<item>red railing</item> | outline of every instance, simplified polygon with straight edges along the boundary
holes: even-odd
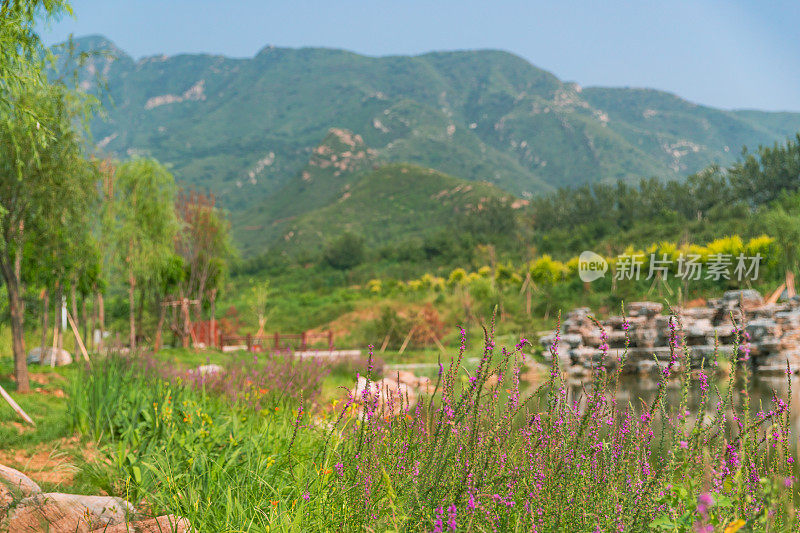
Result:
[[[226,346],[245,346],[248,351],[260,351],[305,350],[316,345],[324,344],[327,349],[333,349],[334,341],[332,330],[324,332],[304,332],[299,334],[283,333],[279,332],[257,336],[252,334],[240,335],[226,335],[220,336],[220,342],[218,346],[222,349]]]

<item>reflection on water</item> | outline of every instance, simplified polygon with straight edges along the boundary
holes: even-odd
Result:
[[[760,376],[749,374],[748,391],[750,399],[750,409],[752,416],[760,411],[767,412],[775,408],[773,397],[777,397],[790,405],[793,448],[797,449],[798,437],[800,433],[800,378],[792,376],[791,381],[785,376]],[[616,397],[622,411],[629,402],[636,411],[640,410],[643,403],[649,406],[656,396],[660,384],[657,380],[649,377],[630,375],[622,375]],[[708,421],[715,416],[717,403],[720,399],[725,400],[729,389],[729,377],[724,376],[715,380],[708,389],[709,399],[706,406],[706,416]],[[669,382],[664,395],[665,406],[671,411],[680,405],[682,393],[680,380],[676,379]],[[688,392],[687,408],[694,417],[700,407],[701,397],[700,382],[692,378]],[[745,384],[742,372],[738,372],[733,381],[733,402],[738,410],[744,407],[744,388]],[[578,400],[591,390],[591,382],[570,381],[568,393],[571,400]],[[541,381],[527,383],[531,386],[538,386]],[[791,385],[791,399],[788,397]]]

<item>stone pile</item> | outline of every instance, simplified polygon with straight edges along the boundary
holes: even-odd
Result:
[[[710,364],[716,347],[718,355],[729,357],[734,348],[736,334],[732,314],[738,326],[744,326],[746,335],[740,347],[740,358],[745,356],[755,372],[766,374],[785,374],[787,359],[792,372],[800,372],[800,300],[794,298],[781,303],[767,304],[756,290],[726,291],[721,298],[709,300],[704,306],[673,308],[682,326],[678,334],[681,344],[689,349],[691,367],[698,368],[704,360],[707,368]],[[629,345],[624,372],[647,374],[670,361],[670,318],[662,304],[654,302],[636,302],[626,306],[627,319],[621,316],[612,316],[600,322],[606,334],[609,355],[603,363],[608,368],[615,368],[626,342],[625,320]],[[591,311],[587,308],[578,308],[567,314],[562,324],[558,353],[561,367],[577,376],[588,375],[593,365],[600,364],[602,357],[600,347],[603,341],[600,328],[590,319]],[[540,337],[546,357],[550,357],[549,348],[554,340],[554,333]]]

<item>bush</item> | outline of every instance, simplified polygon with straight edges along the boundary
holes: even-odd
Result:
[[[324,258],[327,263],[334,268],[340,270],[348,270],[362,263],[365,257],[365,245],[362,237],[349,233],[344,233],[327,247],[324,253]]]

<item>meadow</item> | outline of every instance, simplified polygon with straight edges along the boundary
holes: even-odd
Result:
[[[199,531],[644,531],[788,531],[796,529],[794,452],[790,415],[791,381],[786,399],[777,394],[766,403],[748,410],[748,374],[742,369],[721,379],[714,370],[718,355],[697,373],[676,373],[687,354],[675,347],[649,400],[619,401],[621,374],[599,366],[579,390],[566,384],[556,356],[538,383],[524,382],[520,376],[536,363],[525,338],[507,347],[496,344],[490,324],[483,339],[473,343],[462,330],[433,374],[435,389],[412,405],[399,390],[352,389],[356,372],[372,382],[389,373],[371,353],[362,363],[333,365],[277,355],[198,353],[182,350],[97,357],[91,369],[79,364],[57,370],[66,397],[43,394],[19,395],[20,402],[40,423],[34,431],[15,431],[5,410],[0,428],[9,447],[25,449],[71,437],[75,474],[69,489],[122,496],[157,515],[169,511],[187,517]],[[223,364],[225,372],[202,375],[190,369],[207,362]],[[671,346],[679,345],[680,327],[674,325]]]

